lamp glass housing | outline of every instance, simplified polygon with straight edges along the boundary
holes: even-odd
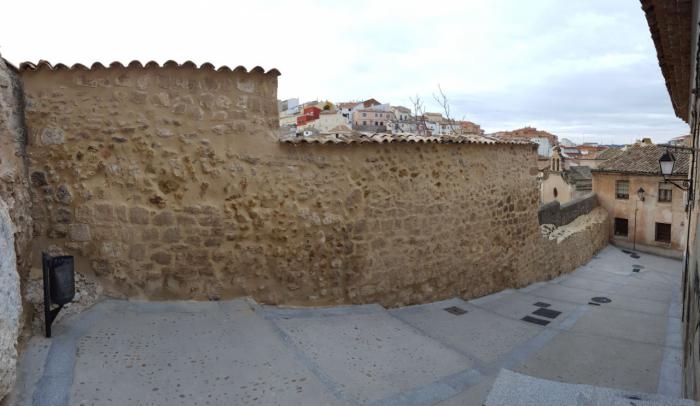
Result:
[[[659,163],[662,176],[666,179],[672,175],[676,160],[672,153],[667,150],[661,157],[659,160]]]

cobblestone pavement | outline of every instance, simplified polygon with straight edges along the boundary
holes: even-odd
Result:
[[[680,397],[681,385],[680,261],[643,254],[637,259],[610,245],[585,265],[565,276],[518,290],[508,290],[470,301],[458,299],[393,309],[372,305],[304,309],[263,306],[246,299],[217,302],[165,302],[103,301],[82,314],[63,320],[54,329],[54,338],[33,337],[20,363],[18,381],[10,402],[19,405],[411,405],[482,405],[501,370],[518,372],[505,378],[532,377],[539,386],[543,380],[607,387],[641,394],[646,393]]]

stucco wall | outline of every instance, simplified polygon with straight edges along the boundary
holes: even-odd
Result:
[[[541,189],[542,203],[549,203],[557,200],[560,203],[566,203],[572,200],[572,187],[567,183],[566,183],[562,177],[561,172],[548,172],[545,179],[542,180]],[[557,196],[554,196],[554,188],[557,192]]]
[[[593,172],[593,189],[598,197],[599,204],[609,212],[611,219],[609,233],[611,241],[622,246],[629,246],[633,243],[635,227],[635,207],[636,211],[636,244],[641,248],[658,254],[681,257],[684,249],[686,236],[685,227],[687,220],[684,204],[686,199],[685,192],[677,188],[673,189],[672,202],[658,202],[658,185],[664,179],[653,176],[641,176],[621,174],[612,174]],[[655,222],[671,224],[671,245],[655,241]],[[616,180],[629,180],[629,199],[616,199],[615,194],[615,184]],[[628,237],[614,236],[614,221],[615,217],[628,219]],[[645,190],[645,202],[639,201],[636,191],[641,187]]]
[[[22,116],[21,87],[15,74],[0,57],[0,401],[15,381],[15,365],[17,354],[18,338],[20,334],[22,307],[20,289],[20,273],[26,274],[28,258],[27,256],[31,234],[30,202],[24,157],[24,149],[25,141]]]

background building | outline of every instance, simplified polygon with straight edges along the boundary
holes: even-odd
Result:
[[[610,241],[619,246],[630,248],[636,245],[637,249],[667,256],[682,257],[686,239],[685,227],[687,220],[685,210],[685,192],[664,181],[660,173],[658,158],[665,152],[665,148],[647,143],[639,143],[629,147],[617,156],[601,164],[598,168],[593,170],[593,190],[596,194],[600,203],[611,215]],[[677,180],[687,179],[689,163],[689,154],[677,153],[674,175]],[[644,191],[643,196],[639,196],[640,188]]]

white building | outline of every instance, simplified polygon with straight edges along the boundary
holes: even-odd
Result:
[[[323,133],[328,132],[332,129],[339,126],[347,126],[346,118],[342,114],[339,110],[326,110],[328,111],[323,111],[319,114],[319,118],[308,123],[300,127],[297,131],[300,132],[306,130],[304,129],[313,128]]]

